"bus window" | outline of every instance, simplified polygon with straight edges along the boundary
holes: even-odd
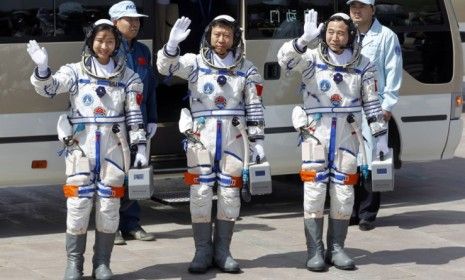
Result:
[[[51,42],[82,41],[91,24],[101,18],[109,18],[108,11],[111,6],[115,1],[108,0],[96,1],[66,1],[62,1],[45,0],[43,1],[24,1],[20,3],[13,1],[2,1],[0,4],[0,20],[3,24],[0,34],[0,43],[21,43],[26,42],[31,39],[35,39],[42,42]],[[151,18],[142,20],[142,27],[138,38],[145,39],[150,37],[153,24],[143,24]],[[140,12],[150,14],[149,11],[144,10],[143,0],[132,1],[137,5]]]
[[[450,82],[452,78],[453,48],[452,43],[451,32],[448,19],[443,1],[433,0],[412,1],[394,0],[376,1],[375,7],[376,17],[382,24],[392,29],[397,35],[402,46],[403,64],[404,70],[421,83],[429,84],[444,83]],[[338,4],[344,12],[348,12],[348,8],[345,4],[346,0],[338,0]]]
[[[278,39],[298,38],[303,32],[303,15],[306,10],[314,9],[318,11],[319,21],[329,17],[334,12],[332,1],[310,0],[267,0],[254,2],[247,1],[246,13],[247,17],[246,21],[247,23],[246,39],[265,39],[269,38]]]
[[[204,0],[193,0],[189,1],[181,0],[170,1],[178,5],[179,16],[184,16],[189,18],[193,21],[190,27],[191,31],[189,36],[181,45],[181,54],[186,53],[198,53],[199,51],[200,41],[206,27],[211,20],[218,15],[225,14],[229,15],[239,21],[239,1],[235,0],[222,1]]]

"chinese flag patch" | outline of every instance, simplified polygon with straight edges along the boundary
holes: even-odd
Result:
[[[146,65],[147,63],[147,61],[144,57],[140,56],[142,57],[138,57],[137,60],[138,64],[141,65]]]
[[[143,100],[143,94],[139,92],[136,94],[136,101],[139,106],[140,106]]]
[[[261,97],[262,95],[263,85],[261,84],[255,84],[256,89],[257,93],[257,95]]]

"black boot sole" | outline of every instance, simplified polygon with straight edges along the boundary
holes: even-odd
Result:
[[[355,270],[356,268],[356,266],[354,265],[346,266],[342,266],[334,265],[333,263],[334,267],[338,268],[336,269],[345,270]]]

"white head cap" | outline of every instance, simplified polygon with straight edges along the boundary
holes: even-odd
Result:
[[[94,24],[94,26],[97,26],[103,24],[107,24],[112,26],[114,25],[113,22],[107,19],[101,19],[97,20]]]
[[[348,5],[349,5],[353,2],[358,2],[368,5],[375,5],[375,0],[350,0],[345,3]]]
[[[132,1],[122,1],[113,5],[109,10],[109,14],[112,20],[117,20],[123,17],[147,17],[149,16],[143,14],[139,14],[137,11],[136,6]]]

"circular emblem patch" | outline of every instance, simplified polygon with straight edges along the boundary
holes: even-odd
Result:
[[[222,96],[219,96],[215,98],[215,105],[220,109],[224,109],[226,106],[227,102],[226,98]]]
[[[212,83],[208,82],[204,84],[203,88],[203,92],[208,95],[214,92],[214,85]]]
[[[340,106],[341,102],[342,102],[342,98],[341,95],[337,94],[333,94],[330,98],[331,102],[334,107],[336,107]]]
[[[93,102],[94,101],[92,96],[88,94],[85,94],[82,98],[82,103],[86,106],[90,106]]]
[[[105,116],[106,114],[106,110],[103,108],[99,106],[100,107],[96,107],[94,110],[94,116]]]
[[[322,80],[320,83],[320,88],[323,92],[327,92],[331,87],[331,85],[329,81],[327,80]]]

